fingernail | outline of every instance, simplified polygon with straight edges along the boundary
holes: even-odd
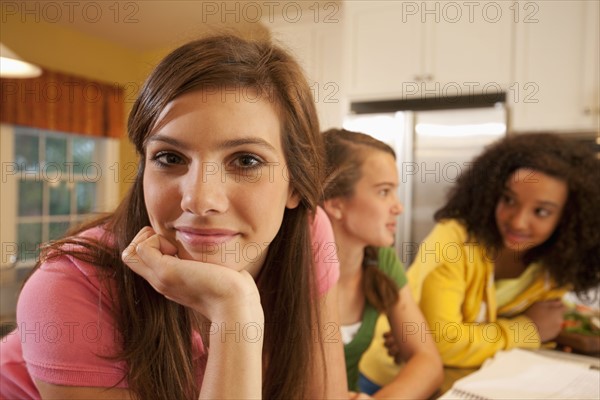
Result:
[[[127,258],[136,252],[137,252],[137,246],[138,245],[134,246],[131,244],[130,244],[123,250],[122,254],[123,258]]]

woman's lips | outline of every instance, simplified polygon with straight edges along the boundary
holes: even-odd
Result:
[[[507,241],[513,243],[525,243],[529,241],[530,241],[529,235],[514,232],[510,231],[506,231],[504,236]]]
[[[177,233],[177,239],[184,243],[194,247],[201,246],[213,246],[228,242],[238,235],[238,232],[225,229],[199,229],[184,227],[176,227],[175,229]]]

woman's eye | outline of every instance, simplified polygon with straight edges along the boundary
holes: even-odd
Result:
[[[551,215],[551,213],[549,210],[542,208],[537,208],[535,212],[537,216],[542,217],[547,217]]]
[[[261,166],[264,162],[258,157],[254,155],[250,154],[244,154],[237,157],[233,160],[233,167],[237,169],[250,169],[255,168]]]
[[[174,153],[168,152],[159,152],[151,159],[156,163],[161,166],[165,166],[183,164],[183,158],[178,155]]]
[[[502,194],[501,201],[504,203],[510,205],[514,203],[514,199],[510,196],[505,194],[503,196]]]

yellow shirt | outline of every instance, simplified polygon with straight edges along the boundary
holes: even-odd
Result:
[[[437,224],[421,245],[415,260],[407,272],[409,286],[429,325],[428,329],[432,334],[445,365],[457,367],[477,367],[498,351],[515,347],[526,348],[539,348],[540,340],[536,327],[530,319],[520,314],[536,301],[559,298],[566,292],[566,288],[557,288],[546,272],[539,268],[531,284],[502,307],[498,307],[494,281],[494,261],[490,252],[477,242],[468,242],[466,229],[456,220],[448,220]],[[381,335],[390,329],[386,319],[379,319],[376,330],[376,339],[361,361],[361,373],[377,384],[384,385],[396,375],[400,367],[394,364],[382,344]]]
[[[519,277],[512,279],[504,279],[495,281],[496,302],[498,307],[502,307],[507,305],[515,298],[532,284],[540,272],[541,267],[538,263],[533,263],[527,267]]]

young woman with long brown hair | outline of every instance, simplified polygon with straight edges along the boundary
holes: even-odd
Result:
[[[401,264],[393,248],[397,218],[403,210],[397,197],[398,177],[395,153],[388,145],[365,134],[344,130],[332,129],[324,133],[327,164],[327,176],[322,204],[332,222],[340,264],[340,278],[338,290],[348,383],[351,391],[359,392],[359,360],[372,342],[377,318],[381,313],[385,314],[392,327],[392,333],[400,350],[397,358],[405,363],[402,369],[389,384],[372,394],[374,398],[429,398],[441,384],[443,374],[441,360],[426,326],[425,320],[412,296]],[[364,393],[356,393],[354,399],[370,398]]]
[[[18,329],[2,345],[2,395],[8,398],[183,399],[210,398],[288,398],[345,397],[342,345],[337,341],[336,264],[326,251],[313,254],[311,241],[331,241],[330,226],[317,209],[321,189],[322,142],[311,92],[296,61],[286,52],[268,42],[252,42],[226,34],[191,42],[173,51],[152,71],[129,115],[128,133],[140,156],[138,174],[128,195],[115,212],[72,232],[70,236],[50,245],[34,273],[24,285],[17,308]],[[41,329],[43,336],[30,335],[34,329]]]

